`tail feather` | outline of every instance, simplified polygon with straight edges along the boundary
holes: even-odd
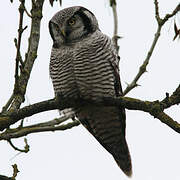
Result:
[[[125,113],[124,109],[119,108],[115,107],[108,107],[88,105],[81,108],[77,111],[77,115],[80,121],[98,141],[114,158],[118,165],[125,174],[130,177],[132,174],[132,170],[131,159],[127,143],[126,144],[125,133]]]
[[[127,176],[131,177],[132,175],[132,168],[131,159],[127,144],[125,145],[124,143],[123,148],[123,152],[120,151],[120,150],[114,153],[116,154],[112,156],[114,157],[114,158],[117,164],[120,168]]]

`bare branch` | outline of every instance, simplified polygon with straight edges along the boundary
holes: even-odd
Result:
[[[20,52],[21,41],[23,30],[23,23],[24,9],[23,7],[24,1],[21,1],[21,3],[19,7],[19,15],[20,13],[19,24],[18,35],[17,46],[16,44],[17,48],[16,58],[15,73],[15,81],[14,90],[14,94],[17,94],[19,90],[19,82],[18,84],[19,78],[19,63],[21,60],[21,64],[22,62],[23,64]]]
[[[180,29],[178,29],[178,28],[175,21],[174,22],[174,30],[175,34],[173,40],[173,41],[179,36],[180,39]]]
[[[3,175],[0,175],[0,179],[3,180],[15,180],[11,178]]]
[[[4,107],[2,111],[3,112],[4,112],[9,109],[9,110],[18,109],[20,106],[23,101],[24,103],[24,96],[26,92],[26,89],[30,75],[34,62],[37,56],[37,51],[39,43],[40,31],[40,24],[42,16],[42,9],[44,2],[44,0],[32,0],[32,11],[31,9],[32,17],[32,22],[31,31],[29,39],[29,44],[28,51],[26,54],[26,58],[24,62],[22,60],[20,52],[21,40],[22,35],[23,31],[27,28],[27,26],[23,28],[23,16],[25,9],[24,2],[26,1],[22,0],[19,8],[20,16],[18,34],[18,39],[19,40],[15,39],[15,45],[17,49],[16,59],[15,76],[15,82],[13,94]],[[19,61],[21,63],[20,70],[21,68],[20,76],[19,73]]]
[[[40,126],[39,124],[31,126],[28,126],[20,128],[13,129],[6,131],[5,132],[0,134],[0,140],[6,140],[10,139],[17,138],[25,136],[29,134],[41,132],[56,131],[60,131],[70,129],[73,127],[77,126],[81,123],[77,120],[70,122],[66,124],[58,125],[52,125],[50,124],[45,126],[45,124]],[[12,147],[16,150],[23,152],[25,152],[24,150],[20,150],[16,148]],[[60,117],[59,119],[61,119]],[[51,122],[53,122],[52,120]],[[60,122],[59,124],[61,124]],[[68,118],[69,120],[69,117]],[[64,120],[65,122],[65,119]]]
[[[161,113],[157,113],[154,117],[158,119],[163,123],[167,125],[172,129],[178,133],[180,133],[180,124],[172,119],[172,118],[165,113],[163,112],[159,112]]]
[[[2,112],[1,113],[5,112],[8,108],[12,102],[14,97],[14,93],[13,93],[5,105],[2,109]]]
[[[43,123],[39,123],[34,125],[24,127],[27,128],[42,127],[52,126],[50,127],[57,125],[58,125],[66,121],[72,117],[70,116],[62,116],[64,117],[56,118],[54,119]]]
[[[16,177],[19,171],[16,164],[14,164],[13,166],[12,164],[13,170],[13,176],[12,177],[8,177],[3,175],[0,175],[0,180],[15,180]]]
[[[37,50],[39,41],[40,29],[40,24],[42,16],[42,7],[45,0],[37,0],[33,2],[31,11],[32,15],[28,14],[28,13],[23,3],[25,1],[21,1],[22,5],[19,9],[20,13],[20,19],[18,40],[15,44],[17,48],[16,69],[16,75],[18,86],[18,91],[14,91],[13,95],[4,107],[2,112],[0,115],[0,130],[8,129],[0,134],[0,140],[7,140],[14,149],[23,152],[29,152],[29,146],[25,138],[25,149],[20,149],[15,146],[11,141],[12,138],[17,138],[25,136],[32,133],[63,130],[69,129],[80,124],[80,122],[76,120],[72,122],[65,124],[61,124],[65,121],[71,117],[65,116],[60,118],[45,122],[23,127],[22,124],[19,128],[9,129],[8,127],[13,124],[26,117],[28,117],[38,113],[50,110],[58,109],[62,110],[66,108],[82,106],[88,102],[93,103],[97,106],[120,106],[126,108],[130,110],[138,110],[146,112],[158,119],[177,132],[180,133],[180,124],[172,119],[171,117],[164,112],[164,109],[169,108],[169,107],[180,103],[180,84],[171,96],[167,93],[165,98],[161,101],[144,101],[137,99],[128,97],[108,98],[104,98],[100,101],[96,102],[86,99],[63,99],[61,96],[61,101],[54,99],[49,100],[38,103],[24,107],[20,109],[19,108],[24,99],[25,94],[27,85],[32,68],[37,55]],[[162,20],[160,17],[159,12],[158,1],[154,0],[155,8],[155,14],[158,26],[154,39],[145,59],[138,72],[131,84],[127,86],[126,90],[124,91],[124,95],[128,93],[132,89],[137,86],[137,82],[142,75],[146,72],[146,68],[148,64],[157,42],[160,36],[161,29],[164,24],[169,18],[174,16],[180,9],[180,3],[171,14],[167,14]],[[22,28],[23,17],[21,13],[25,11],[32,19],[32,24],[28,50],[26,57],[20,76],[18,71],[20,59],[20,48],[22,32],[27,28]],[[118,52],[119,47],[117,42],[118,38],[117,32],[118,28],[118,24],[116,4],[115,0],[110,1],[113,10],[114,20],[114,35],[113,40]],[[9,111],[7,110],[11,103]]]
[[[163,104],[163,108],[166,109],[170,107],[171,106],[176,105],[174,104],[179,104],[180,102],[180,83],[179,86],[177,88],[169,98],[169,95],[167,92],[166,94],[168,94],[168,95],[165,96],[167,97],[160,102]]]
[[[180,2],[176,7],[171,14],[166,14],[164,18],[163,17],[161,24],[162,22],[162,26],[166,21],[170,20],[168,19],[176,15],[180,10]]]
[[[19,171],[17,165],[18,164],[14,164],[13,166],[12,164],[13,170],[13,174],[12,179],[15,180],[16,177]]]
[[[5,113],[1,114],[0,115],[0,130],[4,130],[4,129],[9,127],[9,126],[26,117],[28,117],[41,112],[57,109],[62,110],[66,108],[69,108],[82,106],[88,102],[93,103],[96,105],[113,106],[120,106],[126,108],[130,110],[138,110],[143,111],[149,113],[155,117],[162,121],[162,117],[165,117],[163,110],[173,105],[180,103],[180,88],[179,86],[169,98],[168,99],[170,100],[156,101],[144,101],[137,99],[128,97],[108,98],[102,98],[102,101],[100,101],[96,102],[91,100],[85,99],[87,100],[81,99],[65,99],[61,98],[61,100],[62,101],[53,99],[46,101],[27,106],[23,108]],[[39,128],[37,131],[39,132]],[[46,125],[45,128],[43,129],[46,129]],[[162,115],[164,116],[159,116]]]
[[[58,118],[53,119],[53,120],[42,123],[34,124],[35,125],[25,126],[26,127],[21,126],[17,128],[12,129],[8,129],[3,133],[0,134],[0,140],[9,140],[13,138],[17,138],[22,137],[31,133],[39,132],[50,131],[61,130],[65,130],[60,128],[62,128],[62,126],[61,124],[71,118],[72,118],[72,115],[65,115],[65,116]],[[75,123],[71,123],[71,126],[67,125],[65,128],[67,129],[78,125],[78,122],[73,122]],[[16,148],[12,147],[16,150],[18,149]],[[27,149],[26,147],[25,149]]]
[[[123,95],[125,95],[130,91],[139,85],[137,83],[141,76],[146,72],[148,71],[146,69],[155,47],[160,36],[161,30],[163,26],[168,20],[170,18],[177,14],[176,13],[180,11],[180,4],[177,6],[171,14],[167,14],[163,19],[160,18],[159,11],[158,1],[156,0],[154,0],[155,8],[155,15],[158,25],[157,32],[156,30],[155,36],[153,40],[152,44],[143,63],[140,67],[138,72],[133,81],[129,84],[128,85],[125,90],[124,89]]]
[[[110,0],[110,5],[112,8],[113,13],[114,27],[114,31],[112,40],[113,40],[114,45],[116,49],[117,54],[118,54],[119,48],[118,44],[118,40],[120,37],[118,35],[118,19],[117,10],[116,1],[114,0]]]
[[[60,6],[62,6],[62,0],[59,0]]]
[[[13,149],[17,151],[26,153],[29,152],[29,145],[27,144],[27,140],[28,139],[24,138],[25,145],[24,149],[21,149],[17,147],[12,143],[11,139],[6,139],[9,143]]]
[[[23,5],[24,11],[25,11],[28,17],[32,18],[31,14],[28,12],[24,4]]]
[[[44,2],[44,0],[38,0],[34,1],[34,0],[32,2],[32,8],[31,12],[32,14],[31,31],[29,39],[29,44],[28,51],[26,54],[26,59],[25,59],[23,71],[21,73],[18,79],[18,87],[19,89],[15,96],[10,108],[10,110],[17,109],[19,108],[21,104],[24,100],[24,96],[26,92],[26,89],[30,75],[34,62],[37,56],[37,52],[39,43],[40,31],[40,25],[42,17],[42,9]],[[25,9],[22,6],[23,10]]]
[[[147,54],[147,55],[143,63],[140,67],[138,72],[134,79],[126,88],[123,93],[123,95],[125,95],[135,87],[139,86],[138,85],[137,82],[144,73],[148,71],[146,69],[152,54],[156,44],[160,36],[161,26],[158,26],[157,33],[156,31],[155,36],[149,51]]]
[[[159,4],[158,0],[154,0],[155,8],[155,16],[158,23],[160,21],[159,8]]]

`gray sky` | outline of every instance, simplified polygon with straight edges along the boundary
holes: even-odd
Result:
[[[16,180],[49,179],[58,179],[69,180],[74,179],[83,180],[100,179],[107,180],[111,179],[116,180],[120,179],[124,180],[128,179],[117,166],[113,159],[89,133],[81,126],[78,127],[62,132],[32,134],[27,136],[30,147],[30,152],[26,154],[22,153],[18,155],[6,142],[1,141],[0,144],[1,153],[0,174],[12,175],[12,170],[11,165],[16,163],[20,171]],[[133,168],[133,175],[132,180],[157,180],[161,179],[166,180],[172,179],[179,180],[180,176],[180,158],[179,154],[180,150],[179,135],[158,120],[143,112],[137,111],[127,111],[127,139],[132,158]],[[138,0],[134,1],[118,1],[119,25],[119,35],[124,37],[119,42],[120,46],[121,66],[121,77],[123,88],[134,78],[149,49],[157,27],[154,15],[154,7],[153,0],[149,1]],[[52,9],[46,0],[44,7],[44,11],[41,32],[41,36],[38,57],[35,63],[29,83],[27,91],[27,99],[24,105],[37,102],[51,98],[54,96],[52,85],[48,71],[50,54],[52,42],[48,30],[48,21],[57,11],[68,6],[79,5],[84,6],[92,11],[96,16],[99,21],[101,30],[106,34],[112,37],[113,28],[112,13],[109,7],[108,1],[102,0],[97,1],[69,0],[64,0],[61,8],[57,2]],[[148,67],[148,73],[144,74],[139,83],[141,86],[131,91],[127,96],[133,97],[145,100],[160,100],[164,98],[166,92],[172,93],[178,85],[180,81],[179,71],[180,63],[180,41],[172,41],[174,35],[173,28],[174,19],[171,19],[163,28],[161,37],[153,54]],[[16,1],[12,4],[8,1],[2,1],[0,11],[1,18],[0,23],[1,30],[0,37],[0,45],[1,49],[0,58],[0,80],[1,84],[0,107],[2,107],[10,96],[13,89],[15,56],[16,53],[13,40],[17,36],[18,18],[17,8],[19,3]],[[39,114],[27,119],[25,124],[29,124],[50,120],[58,116],[57,111],[52,111]],[[165,1],[159,0],[160,9],[161,15],[171,12],[179,2],[178,0]],[[179,121],[179,106],[175,106],[166,111],[174,120]],[[27,44],[27,38],[29,31],[27,30],[23,36],[24,43],[23,44],[22,55],[26,52]],[[24,147],[23,139],[13,140],[18,147]],[[26,18],[24,25],[30,26],[28,18]],[[180,16],[176,18],[180,25]]]

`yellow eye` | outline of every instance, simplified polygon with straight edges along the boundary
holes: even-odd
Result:
[[[71,18],[68,22],[68,24],[72,26],[73,25],[76,23],[76,19],[75,18]]]

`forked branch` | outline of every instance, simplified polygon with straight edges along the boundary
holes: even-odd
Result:
[[[81,99],[65,99],[61,98],[61,101],[53,99],[46,101],[27,106],[18,110],[9,112],[0,116],[0,130],[3,130],[13,124],[26,117],[28,117],[38,113],[50,110],[58,109],[62,110],[66,108],[81,106],[82,106],[87,102],[95,103],[97,107],[98,105],[113,106],[120,106],[130,110],[138,110],[146,112],[150,114],[173,129],[177,132],[180,133],[180,125],[164,112],[165,109],[169,108],[169,107],[180,103],[180,85],[179,85],[172,95],[165,98],[161,101],[144,101],[137,99],[128,97],[108,98],[104,98],[99,102],[95,102],[91,100],[85,99],[87,100]],[[31,132],[50,131],[57,129],[61,129],[66,127],[62,126],[55,126],[56,121],[52,121],[44,124],[40,123],[41,124],[22,128],[19,129],[21,136],[25,135]],[[7,138],[3,132],[0,136],[0,139],[8,139],[10,138],[10,136]],[[74,122],[73,125],[78,125],[78,122]],[[12,134],[10,130],[8,134]],[[72,124],[70,124],[70,127],[72,127]],[[61,124],[61,119],[60,122]]]
[[[161,30],[163,26],[169,19],[170,18],[176,15],[180,10],[180,4],[178,4],[176,8],[175,8],[171,14],[166,14],[164,18],[162,19],[160,18],[159,11],[158,1],[156,0],[154,0],[155,8],[155,17],[158,25],[157,30],[154,37],[152,44],[150,48],[142,65],[141,65],[137,74],[131,83],[127,85],[126,89],[124,90],[123,95],[125,95],[130,91],[139,85],[137,83],[141,76],[146,72],[147,72],[147,67],[148,65],[153,52],[156,45],[160,36]]]

